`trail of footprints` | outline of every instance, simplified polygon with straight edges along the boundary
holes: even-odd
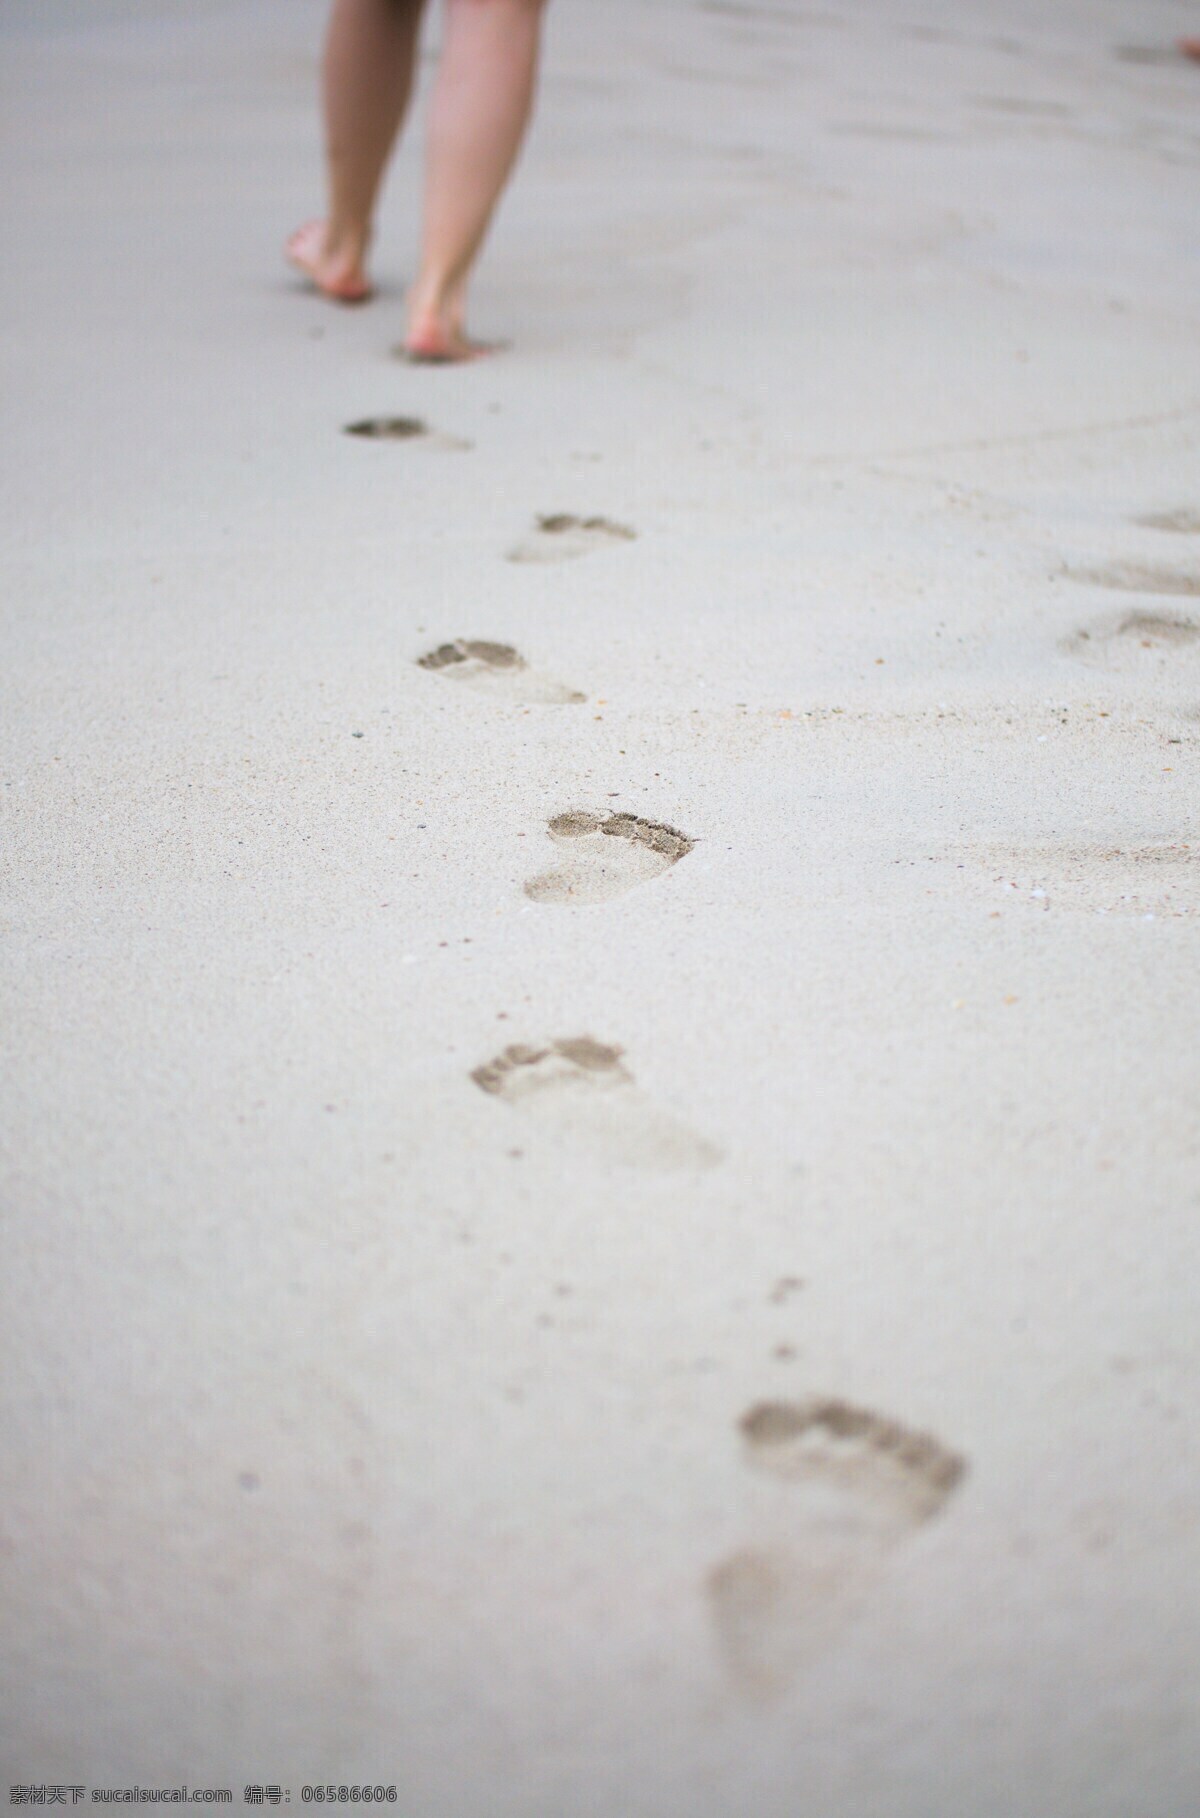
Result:
[[[746,1463],[781,1489],[780,1505],[750,1544],[712,1565],[700,1590],[708,1605],[717,1656],[736,1692],[755,1699],[780,1694],[866,1603],[890,1555],[942,1508],[964,1473],[963,1461],[935,1440],[838,1399],[758,1404],[740,1422]],[[720,1163],[721,1151],[649,1098],[639,1087],[620,1047],[581,1033],[536,1044],[513,1042],[471,1072],[476,1087],[531,1126],[606,1166],[695,1171]],[[524,892],[533,903],[571,907],[601,904],[659,877],[693,850],[694,839],[669,824],[627,813],[569,809],[550,818],[545,831],[556,852],[555,863],[526,880]],[[510,700],[551,705],[579,704],[584,694],[533,669],[511,644],[458,637],[419,656],[418,667],[446,682]],[[562,560],[634,535],[602,518],[542,517],[530,539],[509,552],[515,562]]]
[[[718,1662],[736,1694],[756,1701],[784,1694],[811,1661],[832,1644],[866,1605],[891,1555],[941,1510],[964,1474],[965,1462],[935,1439],[838,1399],[757,1404],[740,1421],[745,1462],[779,1492],[750,1542],[712,1565],[699,1588],[708,1610]],[[605,1166],[697,1171],[720,1163],[721,1151],[649,1098],[639,1087],[620,1047],[581,1033],[536,1044],[513,1042],[471,1072],[476,1087],[544,1135]],[[524,892],[533,903],[572,907],[604,903],[662,875],[693,850],[694,839],[669,824],[627,813],[568,809],[549,819],[545,832],[556,851],[556,863],[526,880]],[[505,698],[554,705],[581,702],[583,694],[533,670],[513,646],[461,637],[436,647],[417,659],[420,668],[447,681]],[[532,540],[509,553],[512,561],[560,560],[560,550],[541,547],[562,536],[561,555],[580,554],[613,534],[632,535],[597,519],[541,519]]]
[[[548,1134],[608,1165],[661,1169],[710,1167],[721,1159],[720,1150],[649,1100],[637,1085],[618,1048],[586,1034],[554,1039],[537,1046],[515,1042],[472,1072],[473,1083]],[[568,809],[549,819],[545,833],[559,853],[557,864],[526,879],[523,892],[534,903],[578,907],[604,903],[660,876],[693,849],[693,839],[673,826],[626,812],[601,814],[585,809]],[[579,705],[586,694],[534,668],[512,644],[461,636],[438,645],[417,658],[417,666],[442,682],[505,701],[551,706]],[[560,514],[539,516],[531,539],[510,552],[511,561],[550,561],[581,555],[612,542],[631,541],[636,533],[607,519]],[[393,434],[369,422],[351,427],[353,434]],[[424,432],[424,426],[404,418],[400,437]]]
[[[781,1695],[867,1606],[890,1561],[945,1508],[966,1474],[966,1460],[934,1437],[838,1398],[757,1403],[739,1421],[744,1464],[769,1487],[750,1540],[709,1568],[703,1586],[718,1658],[737,1693],[756,1699]],[[473,1070],[472,1079],[484,1095],[606,1165],[695,1170],[720,1162],[720,1152],[642,1093],[618,1046],[581,1034],[533,1044],[515,1042]],[[662,875],[693,850],[693,839],[668,824],[631,815],[570,808],[547,822],[557,862],[526,880],[525,893],[533,903],[562,906],[600,905]],[[1063,641],[1065,650],[1085,663],[1133,673],[1200,654],[1200,622],[1185,612],[1137,607],[1078,630]],[[549,705],[579,704],[583,693],[537,671],[510,644],[460,637],[424,653],[418,666],[448,683],[512,700]],[[563,561],[633,537],[634,532],[600,517],[541,516],[530,536],[508,553],[513,562]],[[1172,567],[1128,563],[1072,573],[1072,579],[1118,591],[1189,598],[1200,596],[1200,577]],[[348,427],[356,435],[414,440],[430,433],[416,419],[371,419]],[[1200,534],[1200,512],[1182,510],[1147,514],[1136,522],[1170,534]]]

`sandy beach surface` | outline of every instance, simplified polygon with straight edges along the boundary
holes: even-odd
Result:
[[[0,749],[5,1463],[3,1773],[8,1784],[251,1786],[392,1785],[411,1818],[1176,1818],[1200,1800],[1200,1478],[1195,1414],[1200,1203],[1200,258],[1200,73],[1169,50],[1200,12],[1175,0],[554,0],[539,121],[478,278],[474,327],[512,349],[464,370],[411,369],[392,356],[415,245],[420,134],[405,143],[382,211],[372,306],[339,312],[303,290],[278,248],[320,200],[315,1],[9,0],[1,13],[4,483]],[[409,434],[343,434],[386,418]]]

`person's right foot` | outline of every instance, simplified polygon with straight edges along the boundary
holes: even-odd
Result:
[[[1192,37],[1187,37],[1178,40],[1178,48],[1183,55],[1194,60],[1200,61],[1200,38]]]
[[[418,276],[407,298],[407,326],[402,344],[395,351],[420,364],[446,365],[459,360],[477,360],[488,353],[496,353],[497,342],[476,342],[466,333],[467,295],[463,282],[448,289],[434,280]]]
[[[372,293],[362,263],[365,248],[328,248],[326,223],[318,220],[309,222],[295,232],[286,242],[285,255],[291,264],[303,273],[324,296],[339,302],[354,303],[365,301]]]
[[[448,363],[470,361],[496,351],[497,344],[474,341],[467,336],[465,329],[465,292],[461,285],[448,293],[417,278],[408,297],[408,326],[400,352],[411,361],[418,363]]]
[[[496,351],[496,344],[472,341],[457,329],[449,328],[435,321],[418,322],[410,329],[398,351],[411,362],[435,364],[471,361]]]

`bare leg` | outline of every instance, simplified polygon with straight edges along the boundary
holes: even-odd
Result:
[[[478,351],[466,338],[464,324],[466,282],[523,139],[532,107],[543,0],[446,0],[445,35],[430,111],[421,266],[410,295],[406,348],[415,358],[463,359]]]
[[[288,243],[288,255],[328,296],[356,302],[369,294],[364,265],[375,204],[385,165],[401,124],[411,92],[423,0],[334,0],[324,52],[323,91],[329,198],[328,218],[300,229]]]

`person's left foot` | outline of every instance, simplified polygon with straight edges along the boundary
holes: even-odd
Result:
[[[291,264],[303,273],[324,296],[343,303],[357,303],[367,300],[372,294],[362,264],[365,247],[331,249],[327,243],[327,224],[318,220],[309,222],[296,231],[286,242],[285,255]]]

